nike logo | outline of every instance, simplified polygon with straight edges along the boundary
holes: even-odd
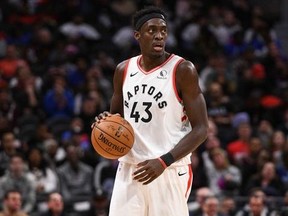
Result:
[[[182,173],[178,172],[178,176],[182,176],[186,174],[187,172]]]
[[[131,73],[130,76],[131,77],[135,76],[138,72],[134,72],[136,73]]]

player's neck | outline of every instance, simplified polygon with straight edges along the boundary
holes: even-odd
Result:
[[[165,52],[162,56],[156,57],[144,56],[143,54],[141,57],[140,64],[141,68],[145,70],[145,71],[149,71],[154,68],[160,65],[166,61],[170,56],[172,54]]]

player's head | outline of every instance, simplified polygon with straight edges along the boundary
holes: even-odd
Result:
[[[167,22],[167,16],[165,12],[159,8],[154,6],[150,6],[136,12],[132,19],[132,23],[134,30],[139,31],[140,29],[143,25],[145,23],[149,20],[154,18],[158,18],[163,20],[163,21]]]
[[[159,57],[163,56],[165,49],[165,43],[167,39],[167,23],[166,14],[159,8],[152,6],[150,6],[139,11],[134,15],[132,20],[134,31],[134,37],[139,43],[140,48],[143,55],[146,55],[152,57]]]

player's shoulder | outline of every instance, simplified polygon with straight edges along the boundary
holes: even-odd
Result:
[[[125,70],[128,66],[129,62],[133,59],[138,58],[138,56],[135,56],[124,60],[119,63],[118,64],[116,67],[116,71],[120,72],[124,72]]]
[[[118,63],[116,67],[116,71],[121,72],[123,72],[127,66],[127,65],[129,61],[129,59],[125,59],[127,60],[123,60],[122,62]]]
[[[178,64],[177,68],[176,72],[177,70],[177,76],[187,75],[188,74],[193,75],[197,75],[197,70],[195,66],[191,61],[184,58],[182,58],[182,61]]]
[[[179,64],[177,68],[177,70],[196,70],[195,65],[192,63],[193,62],[182,57],[182,60]]]

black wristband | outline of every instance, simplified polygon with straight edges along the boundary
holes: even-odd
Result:
[[[167,167],[171,165],[171,164],[175,162],[175,160],[171,153],[169,152],[165,154],[160,157],[164,162],[165,163]]]

